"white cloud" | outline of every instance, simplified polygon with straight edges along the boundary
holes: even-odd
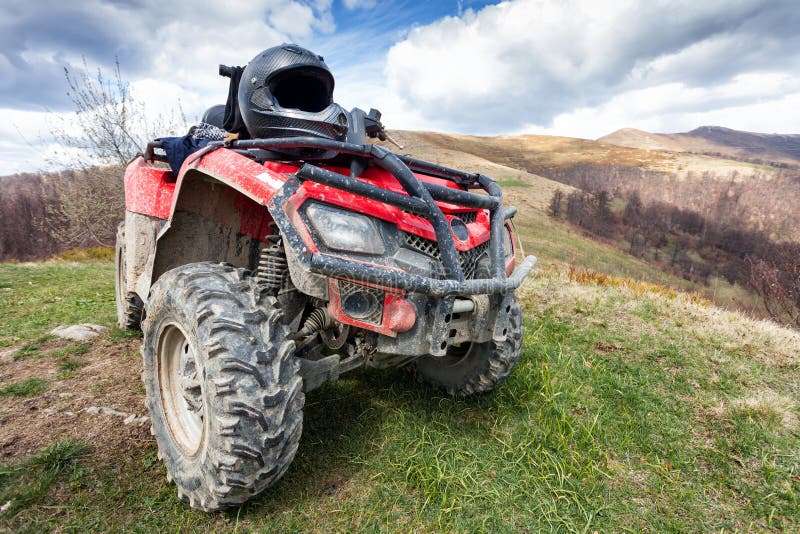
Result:
[[[760,96],[748,101],[738,98],[728,98],[733,90],[739,88],[744,92],[752,80],[740,79],[733,83],[713,88],[692,88],[680,83],[674,83],[623,93],[598,106],[592,107],[583,107],[557,115],[549,126],[526,124],[511,133],[529,133],[591,138],[597,138],[619,129],[628,127],[655,132],[685,132],[702,125],[720,125],[741,130],[775,133],[796,133],[796,125],[800,123],[800,84],[794,82],[792,90],[787,87],[787,92],[776,92],[769,96]]]
[[[217,75],[218,64],[244,65],[261,50],[283,43],[310,40],[335,30],[330,0],[268,0],[241,2],[221,2],[214,0],[183,0],[170,3],[170,16],[153,17],[155,12],[164,15],[163,2],[152,0],[129,4],[114,4],[98,0],[74,5],[21,3],[10,11],[23,14],[16,19],[10,15],[0,19],[0,42],[11,44],[0,49],[0,94],[4,91],[14,99],[0,111],[4,120],[0,122],[0,175],[27,169],[42,169],[42,157],[59,152],[56,148],[43,149],[41,140],[47,137],[46,121],[66,117],[69,113],[51,113],[45,110],[66,93],[62,69],[66,65],[74,72],[82,68],[82,55],[86,57],[90,72],[101,66],[106,76],[112,75],[114,58],[119,56],[123,79],[130,81],[132,90],[153,117],[164,116],[180,105],[189,120],[197,119],[208,106],[225,102],[229,81]],[[34,102],[33,111],[20,111],[14,108],[26,98]],[[79,32],[63,31],[66,23],[71,23]],[[41,83],[29,75],[40,68]],[[20,138],[17,129],[23,131],[30,144]],[[53,30],[39,38],[30,37],[46,30]],[[20,21],[35,21],[24,29]]]
[[[666,117],[697,115],[702,110],[745,108],[745,103],[778,98],[793,86],[790,82],[800,65],[800,42],[787,21],[799,19],[790,2],[742,1],[733,3],[716,0],[699,3],[686,1],[652,2],[574,0],[570,2],[535,0],[514,0],[444,19],[414,30],[389,50],[386,64],[387,90],[426,117],[434,128],[471,133],[505,133],[530,128],[542,131],[560,130],[558,125],[568,123],[573,134],[589,135],[597,130],[592,124],[576,129],[572,117],[582,117],[613,114],[623,121],[660,114]],[[798,124],[786,121],[784,129]]]
[[[344,8],[351,10],[361,8],[373,8],[376,4],[376,0],[343,0]]]
[[[178,104],[192,121],[208,107],[225,101],[229,80],[217,76],[217,64],[244,65],[261,50],[285,42],[296,42],[323,54],[336,75],[336,99],[346,107],[380,108],[387,127],[492,134],[534,132],[593,137],[627,126],[657,131],[682,131],[707,123],[759,131],[797,132],[800,59],[800,12],[793,0],[706,0],[667,0],[656,2],[628,0],[511,0],[475,11],[453,2],[453,15],[423,26],[396,23],[397,15],[387,8],[371,12],[369,26],[351,25],[347,31],[336,33],[331,0],[266,0],[230,3],[213,0],[180,0],[170,4],[171,17],[152,17],[164,8],[158,1],[120,2],[93,0],[73,4],[9,0],[8,15],[0,20],[0,107],[0,174],[36,167],[37,155],[20,138],[17,128],[34,141],[46,135],[49,116],[43,108],[63,105],[62,65],[78,66],[85,54],[91,70],[100,64],[108,75],[115,56],[120,57],[123,77],[132,81],[132,89],[154,114],[166,114]],[[376,0],[342,0],[346,9],[372,8]]]

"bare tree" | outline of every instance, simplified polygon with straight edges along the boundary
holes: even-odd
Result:
[[[767,311],[773,319],[780,323],[800,327],[800,245],[788,243],[772,244],[769,251],[759,259],[750,261],[750,278],[751,286],[761,298]]]
[[[50,129],[53,141],[67,148],[55,154],[49,163],[71,170],[59,184],[56,202],[47,206],[42,225],[52,238],[68,246],[113,245],[116,227],[124,212],[123,174],[125,165],[154,138],[173,135],[186,130],[186,120],[178,102],[171,112],[153,117],[148,111],[144,102],[137,100],[131,91],[130,86],[122,77],[119,62],[115,62],[112,75],[108,78],[100,68],[92,75],[84,59],[83,69],[73,72],[64,68],[67,91],[75,112],[69,116],[52,114],[53,124]]]
[[[549,205],[549,212],[551,216],[556,217],[560,217],[562,212],[562,207],[564,196],[564,192],[560,189],[556,189],[554,192]]]
[[[146,144],[153,139],[161,136],[176,135],[186,129],[186,119],[178,101],[168,113],[155,115],[149,112],[145,103],[134,96],[128,82],[123,79],[119,62],[115,62],[112,74],[109,78],[99,67],[95,74],[91,74],[85,59],[81,70],[71,71],[65,67],[64,72],[68,95],[75,113],[67,117],[54,115],[53,138],[66,147],[78,150],[79,155],[77,161],[71,161],[61,153],[58,163],[67,164],[69,168],[84,168],[96,165],[124,165],[138,153],[142,152]]]

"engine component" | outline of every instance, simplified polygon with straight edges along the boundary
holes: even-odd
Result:
[[[309,315],[305,321],[302,328],[293,336],[296,339],[301,339],[331,327],[334,323],[330,316],[325,308],[315,308]]]

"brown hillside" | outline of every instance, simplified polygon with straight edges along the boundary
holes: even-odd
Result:
[[[624,147],[715,155],[737,159],[793,165],[800,165],[800,135],[763,134],[736,130],[715,126],[703,126],[689,132],[669,134],[653,133],[631,128],[621,129],[598,139],[598,141]]]
[[[559,188],[568,194],[575,188],[513,166],[505,165],[500,161],[487,159],[476,153],[468,151],[461,147],[458,140],[450,141],[451,136],[440,133],[408,131],[393,131],[391,136],[403,146],[402,151],[387,143],[381,143],[393,150],[442,165],[491,176],[503,186],[512,186],[516,190],[509,194],[517,194],[516,188],[525,193],[523,204],[544,211],[554,191]],[[472,149],[481,147],[479,140]]]
[[[800,199],[800,181],[793,170],[788,171],[753,163],[694,153],[669,151],[665,149],[625,147],[593,140],[537,135],[484,137],[428,132],[393,131],[392,135],[404,146],[403,152],[451,166],[487,173],[500,180],[529,180],[534,187],[526,191],[525,196],[535,199],[536,207],[544,207],[558,182],[591,191],[603,189],[623,197],[636,190],[645,202],[664,202],[737,227],[766,232],[772,239],[800,241],[800,228],[795,222],[800,214],[800,202],[786,199]],[[653,146],[662,138],[653,137]]]

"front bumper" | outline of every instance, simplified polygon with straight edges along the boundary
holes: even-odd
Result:
[[[282,234],[293,282],[304,293],[329,302],[329,309],[336,320],[379,333],[379,351],[399,355],[444,355],[450,345],[468,341],[483,342],[491,340],[499,342],[506,338],[508,314],[503,311],[510,308],[514,293],[536,263],[536,257],[528,256],[507,276],[503,244],[505,223],[516,211],[512,208],[503,209],[501,189],[490,177],[474,175],[394,154],[374,145],[347,145],[342,143],[314,141],[315,145],[371,160],[396,178],[407,194],[401,194],[343,175],[307,164],[290,177],[266,205]],[[319,251],[297,212],[306,195],[295,195],[301,188],[301,179],[330,189],[329,195],[342,191],[401,209],[429,220],[436,237],[446,278],[434,278],[360,260],[342,254]],[[405,299],[415,307],[416,318],[412,328],[394,328],[385,318],[381,324],[366,325],[341,314],[328,291],[342,281],[348,281],[385,292],[386,297]],[[448,222],[436,200],[465,207],[489,210],[490,235],[487,251],[490,262],[489,276],[477,280],[465,276]],[[244,147],[309,146],[309,140],[258,140],[239,143]],[[419,181],[412,172],[411,168],[424,174],[451,179],[462,185],[463,189],[445,187]],[[467,319],[453,310],[458,296],[474,301],[476,306]],[[470,189],[482,188],[488,196],[469,193]],[[316,292],[324,287],[325,294]]]
[[[388,288],[420,293],[433,297],[482,295],[483,294],[502,294],[517,289],[536,264],[537,259],[533,256],[527,256],[506,279],[477,279],[460,281],[435,279],[400,271],[390,270],[318,252],[310,255],[309,268],[312,272],[326,276],[348,279],[382,286]]]
[[[309,245],[313,241],[306,231],[306,226],[298,214],[299,207],[305,199],[301,195],[295,196],[302,185],[292,176],[270,202],[269,208],[282,233],[293,282],[302,292],[330,302],[328,307],[332,317],[344,323],[378,333],[376,363],[383,361],[385,365],[396,365],[404,359],[425,355],[444,356],[451,345],[466,342],[505,341],[508,314],[502,313],[510,304],[516,288],[520,286],[537,261],[533,256],[526,257],[509,276],[480,279],[457,280],[428,277],[381,265],[372,264],[342,255],[312,249]],[[344,313],[341,306],[341,283],[363,284],[361,288],[381,292],[387,305],[392,298],[407,301],[414,309],[412,324],[405,328],[397,328],[398,321],[387,311],[378,322],[369,323],[351,318]],[[468,313],[454,312],[454,306],[464,299],[474,301],[474,308]],[[325,288],[325,293],[313,294],[313,289]]]

